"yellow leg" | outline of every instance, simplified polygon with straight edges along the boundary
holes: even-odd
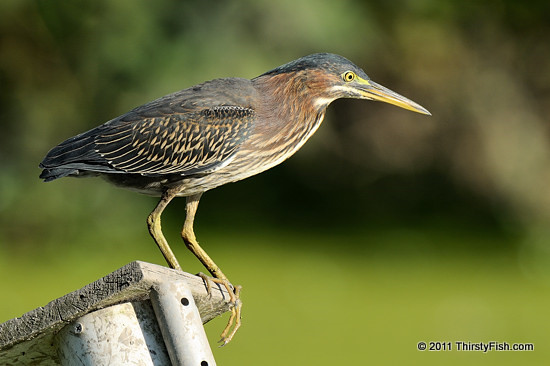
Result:
[[[176,195],[179,192],[175,191],[167,190],[162,196],[158,204],[148,217],[147,220],[149,231],[164,257],[170,267],[177,270],[182,270],[175,256],[165,238],[162,232],[161,225],[161,215],[163,211],[169,203]]]
[[[220,342],[223,342],[222,346],[226,344],[231,340],[241,324],[241,313],[242,303],[240,297],[241,286],[233,286],[217,265],[199,245],[196,239],[193,228],[194,220],[201,194],[191,196],[187,197],[186,210],[186,218],[181,235],[187,247],[200,261],[211,274],[215,278],[204,279],[210,292],[210,286],[208,280],[224,286],[229,294],[231,303],[233,304],[229,321],[226,327],[222,332]]]

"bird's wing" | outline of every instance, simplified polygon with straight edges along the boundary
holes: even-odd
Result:
[[[217,106],[186,113],[171,113],[143,118],[138,115],[122,117],[120,121],[94,138],[95,151],[115,170],[128,173],[137,173],[147,176],[174,174],[188,175],[212,171],[228,163],[240,145],[247,137],[250,131],[254,117],[253,109],[237,106]]]
[[[256,116],[252,105],[257,93],[248,79],[229,78],[210,81],[166,96],[146,104],[91,130],[69,139],[55,147],[49,152],[40,165],[44,170],[40,176],[47,181],[70,175],[85,175],[89,173],[125,173],[155,176],[170,174],[190,175],[210,172],[226,165],[250,133]]]

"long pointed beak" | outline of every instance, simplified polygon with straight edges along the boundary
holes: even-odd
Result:
[[[405,97],[381,85],[369,80],[360,79],[357,88],[365,99],[380,101],[388,103],[409,110],[423,114],[432,115],[429,111],[420,105]]]

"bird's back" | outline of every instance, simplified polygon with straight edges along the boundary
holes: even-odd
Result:
[[[213,80],[160,98],[137,108],[100,126],[64,141],[49,152],[40,165],[44,172],[39,176],[47,182],[65,176],[79,176],[98,175],[111,176],[116,180],[124,181],[145,179],[149,181],[168,176],[184,177],[207,174],[227,164],[249,135],[255,118],[255,104],[257,99],[257,93],[249,80],[237,78],[226,78]]]

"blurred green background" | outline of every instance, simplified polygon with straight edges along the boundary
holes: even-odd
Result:
[[[550,226],[550,128],[550,3],[546,1],[334,1],[328,0],[154,1],[136,0],[53,1],[2,0],[0,12],[0,322],[19,315],[86,284],[134,260],[164,263],[146,230],[145,219],[157,200],[115,188],[97,179],[63,179],[47,185],[38,180],[38,163],[52,146],[159,96],[217,77],[236,76],[251,78],[293,59],[315,52],[340,53],[364,69],[372,79],[428,107],[434,117],[423,116],[380,103],[344,99],[331,104],[321,130],[292,159],[262,175],[206,193],[200,204],[195,229],[200,242],[235,283],[243,285],[243,326],[230,346],[214,350],[219,365],[343,364],[504,365],[542,365],[550,359]],[[535,352],[418,352],[415,345],[420,341],[467,342],[534,342]],[[202,269],[180,243],[179,230],[184,218],[184,199],[170,205],[163,216],[164,230],[186,271],[194,273]],[[206,325],[208,335],[215,342],[227,318]]]

